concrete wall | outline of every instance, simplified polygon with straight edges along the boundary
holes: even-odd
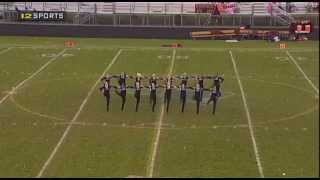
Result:
[[[26,24],[4,23],[0,23],[0,35],[27,36],[44,36],[67,37],[95,37],[118,38],[152,38],[175,39],[190,39],[189,33],[193,31],[206,30],[212,30],[213,28],[178,27],[148,27],[118,26],[116,27],[112,26],[90,25],[75,25],[53,24]],[[312,37],[314,39],[319,39],[319,32],[318,27],[314,29]],[[270,27],[260,28],[258,29],[271,29],[275,30],[280,28]],[[215,29],[229,29],[233,27],[220,27]]]

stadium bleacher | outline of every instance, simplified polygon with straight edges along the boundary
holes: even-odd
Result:
[[[70,12],[95,12],[95,7],[97,13],[105,14],[120,13],[118,14],[127,13],[138,13],[169,14],[189,14],[195,13],[195,4],[204,4],[215,3],[213,2],[14,2],[10,9],[13,10],[17,9],[22,10],[35,10],[39,11],[43,10],[48,11],[53,11],[60,10]],[[269,2],[240,2],[236,3],[239,10],[239,14],[268,15],[268,6]],[[290,2],[293,9],[292,14],[302,14],[308,12],[307,8],[308,2]],[[278,2],[277,5],[286,8],[286,2]]]

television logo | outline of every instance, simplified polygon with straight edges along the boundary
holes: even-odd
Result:
[[[19,15],[19,20],[24,21],[64,21],[65,15],[65,13],[60,11],[52,11],[48,12],[44,11],[39,11],[35,12],[20,12]]]

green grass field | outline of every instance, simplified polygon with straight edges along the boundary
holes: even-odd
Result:
[[[228,43],[220,41],[162,40],[120,39],[17,37],[0,37],[0,177],[319,177],[319,48],[318,41],[296,42],[286,42],[289,49],[279,49],[278,44],[264,41],[245,41],[237,43]],[[212,105],[201,104],[200,115],[195,114],[196,105],[192,97],[193,91],[188,91],[188,96],[185,113],[180,113],[179,94],[178,90],[174,90],[171,106],[169,113],[163,112],[163,91],[158,90],[156,112],[151,112],[148,90],[143,90],[142,102],[139,112],[135,112],[135,101],[132,90],[128,91],[125,113],[120,110],[120,97],[112,92],[110,112],[107,112],[105,99],[99,91],[100,83],[96,84],[104,71],[111,74],[118,74],[123,71],[133,76],[137,72],[150,76],[153,72],[160,76],[165,76],[170,72],[176,75],[184,73],[213,75],[217,72],[224,73],[225,80],[222,86],[223,97],[219,100],[216,115],[211,114]],[[77,41],[77,48],[65,48],[64,43],[67,39]],[[160,47],[173,42],[181,43],[184,47],[176,49]],[[212,81],[206,80],[205,86],[210,86]],[[204,96],[205,101],[210,96],[207,91]]]

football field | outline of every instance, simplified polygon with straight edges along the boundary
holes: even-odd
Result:
[[[120,39],[13,37],[0,37],[0,177],[319,177],[319,41],[287,42],[288,49],[278,49],[279,44],[263,41],[245,41],[234,43],[218,41],[164,40]],[[152,113],[149,101],[149,89],[143,89],[139,112],[135,112],[134,90],[128,89],[125,110],[121,111],[121,98],[112,91],[110,111],[107,112],[105,99],[99,90],[101,77],[107,73],[117,75],[123,71],[132,76],[139,72],[148,77],[153,73],[165,78],[168,74],[209,75],[224,74],[224,81],[222,85],[222,95],[218,101],[216,113],[212,114],[212,104],[205,104],[210,96],[209,92],[205,92],[199,115],[196,114],[196,103],[192,97],[194,92],[189,89],[185,112],[180,113],[179,89],[174,89],[169,112],[165,111],[163,100],[163,90],[158,88],[156,111]],[[160,46],[175,42],[182,44],[184,48],[166,48]],[[67,40],[76,41],[76,47],[71,48],[64,47]],[[205,80],[205,87],[212,86],[212,80]],[[189,80],[187,85],[194,86],[195,80]],[[134,81],[130,79],[127,84],[133,85]],[[148,81],[144,79],[143,84],[148,86]],[[113,79],[112,84],[117,84],[117,79]],[[178,86],[179,81],[173,83]]]

